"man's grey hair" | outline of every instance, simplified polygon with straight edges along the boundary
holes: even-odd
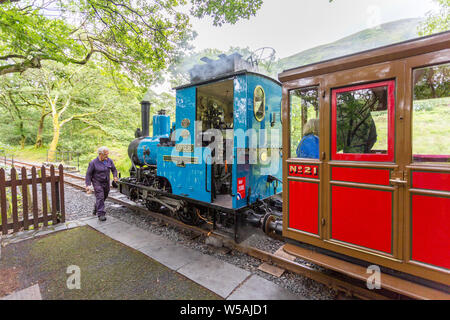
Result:
[[[98,154],[102,154],[106,152],[109,152],[109,149],[105,146],[101,146],[103,147],[98,148]]]

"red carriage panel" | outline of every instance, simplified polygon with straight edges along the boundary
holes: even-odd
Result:
[[[332,206],[331,210],[332,228],[332,238],[341,241],[380,251],[387,253],[392,253],[392,217],[393,213],[392,202],[392,192],[379,190],[365,189],[353,187],[332,186]]]
[[[314,234],[319,234],[319,184],[299,181],[289,181],[289,228],[290,228]]]
[[[443,198],[434,196],[418,195],[412,195],[412,259],[421,262],[445,268],[450,270],[450,216],[449,212],[450,202],[450,198]]]
[[[426,189],[433,190],[446,191],[450,191],[450,173],[434,172],[413,172],[412,177],[412,184],[413,188]]]
[[[372,184],[385,185],[389,185],[390,174],[390,170],[372,169],[361,168],[333,167],[332,170],[332,180],[338,181],[342,181],[359,183]]]

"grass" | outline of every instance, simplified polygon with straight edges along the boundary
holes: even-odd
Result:
[[[377,132],[377,140],[373,147],[371,148],[374,150],[381,150],[385,151],[389,149],[387,148],[388,128],[388,115],[387,110],[385,111],[370,112],[375,123],[376,128]]]
[[[5,290],[5,284],[0,281],[0,296],[9,294],[13,291],[20,290],[38,282],[43,299],[55,300],[72,299],[126,300],[143,299],[162,300],[183,299],[204,300],[221,299],[217,295],[152,259],[140,252],[126,246],[86,226],[59,232],[38,238],[9,245],[2,249],[2,256],[0,262],[0,275],[11,270],[16,270],[8,279],[10,283],[8,290]],[[80,271],[81,288],[73,290],[68,289],[67,282],[69,275],[67,271],[69,266],[78,266]]]
[[[413,124],[413,154],[442,155],[450,155],[450,97],[446,98],[414,101]]]

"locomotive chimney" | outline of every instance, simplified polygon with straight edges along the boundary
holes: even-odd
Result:
[[[144,99],[141,103],[141,118],[142,132],[142,136],[145,137],[149,136],[149,127],[150,107],[150,102],[145,100]]]
[[[141,102],[141,125],[142,129],[141,136],[144,137],[148,137],[149,135],[150,114],[150,108],[151,102],[150,104],[152,93],[151,89],[148,89]]]

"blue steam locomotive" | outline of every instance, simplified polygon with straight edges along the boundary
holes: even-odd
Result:
[[[282,139],[281,110],[282,89],[278,81],[256,72],[256,67],[236,53],[231,55],[221,55],[218,60],[203,58],[204,64],[196,65],[190,71],[191,83],[176,88],[176,118],[173,124],[163,109],[153,116],[153,135],[149,136],[149,117],[150,103],[144,99],[141,104],[142,129],[136,130],[136,139],[130,143],[128,153],[132,163],[129,178],[120,179],[119,190],[133,201],[143,201],[150,211],[164,211],[186,223],[196,225],[206,220],[212,223],[237,224],[241,221],[264,227],[269,223],[281,232],[281,223],[274,223],[274,216],[281,216],[281,202],[278,195],[282,192]]]

